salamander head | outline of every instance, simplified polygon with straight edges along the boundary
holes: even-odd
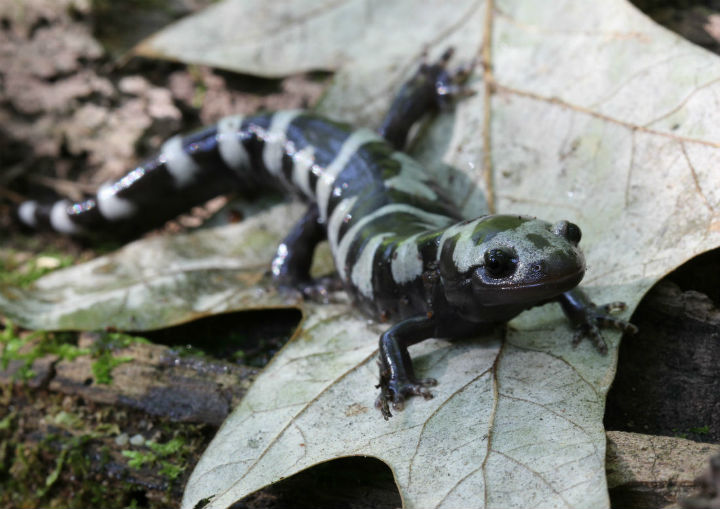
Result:
[[[580,228],[566,220],[553,224],[527,217],[503,215],[493,215],[458,224],[448,229],[440,240],[439,270],[446,298],[450,304],[463,310],[463,314],[471,313],[475,310],[503,306],[514,306],[527,307],[554,297],[577,286],[584,274],[585,268],[584,256],[578,247],[581,235]]]

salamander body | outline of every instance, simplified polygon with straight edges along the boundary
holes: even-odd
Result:
[[[268,188],[283,189],[309,203],[307,213],[285,238],[270,266],[277,284],[307,290],[318,286],[308,275],[314,247],[327,237],[341,282],[364,313],[393,324],[380,338],[380,393],[377,404],[386,418],[390,416],[389,404],[400,410],[406,397],[415,394],[431,397],[428,387],[436,381],[416,379],[406,347],[430,337],[457,338],[475,334],[496,323],[506,321],[527,308],[557,299],[580,334],[589,334],[601,352],[606,347],[596,327],[610,325],[628,330],[633,326],[607,316],[615,305],[597,309],[577,288],[586,268],[579,246],[580,228],[566,221],[552,223],[515,215],[490,215],[466,221],[419,164],[400,150],[411,126],[425,111],[441,105],[454,77],[444,69],[448,56],[433,65],[424,65],[400,93],[379,133],[350,126],[299,110],[222,118],[217,124],[186,136],[176,136],[165,142],[158,155],[141,164],[119,180],[102,185],[95,196],[79,203],[61,201],[46,206],[30,200],[19,207],[18,216],[25,225],[78,235],[100,231],[128,232],[149,229],[215,195],[235,189],[251,195]]]

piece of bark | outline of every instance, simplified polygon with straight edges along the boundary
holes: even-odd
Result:
[[[25,381],[30,388],[36,389],[47,385],[54,373],[54,366],[60,358],[56,355],[50,354],[35,360],[32,365],[33,377]],[[9,362],[6,369],[0,369],[0,386],[5,386],[9,385],[20,376],[20,370],[25,366],[25,362],[20,360],[14,360]]]
[[[697,479],[707,467],[708,459],[713,455],[720,453],[720,445],[695,442],[680,438],[615,431],[608,431],[607,439],[606,469],[612,507],[621,508],[637,508],[679,507],[679,500],[692,496],[700,486]]]
[[[61,360],[55,366],[55,372],[48,385],[50,390],[78,396],[97,403],[126,405],[155,415],[164,416],[176,421],[208,424],[219,426],[245,393],[257,373],[257,369],[221,361],[192,357],[181,357],[177,352],[163,345],[136,343],[127,348],[112,351],[114,358],[133,358],[128,362],[119,363],[112,371],[112,384],[97,383],[91,367],[96,360],[89,355],[81,356],[73,360]],[[91,345],[93,334],[85,334],[80,343],[83,348]]]

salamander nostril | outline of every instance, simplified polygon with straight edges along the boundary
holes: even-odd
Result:
[[[553,233],[564,238],[575,245],[578,245],[581,239],[582,234],[580,228],[575,224],[565,220],[557,222],[553,227]]]

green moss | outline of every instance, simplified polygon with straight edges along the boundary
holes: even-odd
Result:
[[[7,431],[11,429],[12,422],[15,416],[15,412],[10,412],[8,415],[1,419],[0,420],[0,431]]]
[[[74,261],[73,257],[66,254],[60,254],[52,252],[45,252],[28,259],[21,253],[11,250],[3,250],[0,254],[0,285],[5,285],[26,288],[42,276],[52,271],[72,265]]]
[[[122,452],[123,456],[129,459],[128,464],[129,467],[138,470],[142,468],[146,465],[151,465],[156,461],[157,457],[152,451],[148,451],[144,452],[140,451],[124,450]]]
[[[165,443],[148,442],[147,446],[160,457],[164,457],[170,455],[178,453],[185,446],[185,442],[181,437],[176,437]]]
[[[27,481],[33,477],[33,473],[37,471],[35,467],[39,467],[38,454],[37,455],[38,447],[26,444],[16,444],[13,456],[13,460],[9,467],[9,473],[14,480],[21,481]],[[26,493],[28,488],[22,487],[19,491]]]
[[[132,465],[146,470],[141,476],[135,476],[130,467],[122,468],[114,452],[114,438],[137,419],[112,406],[88,408],[81,403],[69,406],[64,396],[57,394],[45,394],[41,408],[34,403],[35,392],[26,388],[14,391],[15,397],[28,398],[13,402],[9,399],[0,403],[0,507],[36,507],[59,508],[84,507],[171,507],[176,505],[180,479],[194,459],[194,452],[198,447],[198,442],[207,439],[203,426],[179,424],[161,419],[152,428],[161,436],[175,438],[159,442],[146,442],[145,446],[132,448],[139,453]],[[146,496],[147,485],[137,483],[137,478],[145,480],[147,472],[164,476],[161,485],[153,486],[153,490],[167,490],[163,496],[149,500]],[[118,474],[129,474],[125,482],[117,478]],[[17,408],[10,414],[9,408]]]
[[[90,350],[91,354],[95,359],[91,366],[92,372],[96,383],[108,385],[112,382],[112,370],[119,365],[133,360],[133,358],[128,356],[118,357],[113,355],[113,350],[117,349],[126,348],[136,343],[150,343],[147,339],[122,333],[108,332],[102,332]]]
[[[56,459],[55,467],[46,478],[44,487],[39,490],[37,494],[38,498],[42,498],[58,479],[62,470],[64,464],[68,453],[69,448],[63,448],[60,454]]]
[[[50,354],[56,355],[63,360],[73,360],[82,355],[90,355],[95,359],[91,367],[96,383],[103,384],[108,384],[112,382],[111,372],[117,365],[131,361],[133,357],[115,357],[112,350],[126,348],[135,343],[148,343],[147,339],[126,334],[105,332],[99,334],[99,340],[90,348],[80,348],[76,345],[77,341],[77,334],[68,332],[57,332],[37,331],[21,337],[11,321],[6,320],[5,327],[0,333],[0,369],[6,369],[11,361],[21,361],[22,363],[15,375],[17,379],[26,380],[32,378],[35,374],[32,369],[33,362],[37,359]]]
[[[149,340],[143,337],[135,336],[129,334],[118,332],[100,332],[98,338],[95,348],[100,349],[113,349],[126,348],[134,344],[150,344]]]
[[[74,435],[49,433],[38,444],[17,444],[11,454],[6,454],[1,464],[8,466],[0,468],[0,475],[3,479],[0,491],[0,507],[46,507],[50,508],[81,507],[122,507],[130,503],[136,487],[128,485],[127,490],[107,494],[106,484],[94,482],[92,474],[105,467],[110,462],[110,455],[106,447],[93,449],[90,445],[97,444],[96,439],[103,436],[92,431],[78,435]]]
[[[54,424],[65,429],[70,430],[78,430],[83,428],[85,424],[83,420],[80,416],[73,413],[62,410],[53,416],[52,420]]]
[[[36,489],[35,496],[39,501],[47,500],[50,506],[57,505],[54,501],[55,497],[49,496],[53,488],[64,474],[80,479],[85,478],[93,471],[92,461],[97,459],[90,457],[87,453],[87,445],[98,436],[93,433],[70,437],[53,434],[49,435],[42,441],[39,453],[41,458],[53,454],[57,454],[54,466],[46,475],[40,487]],[[74,493],[75,502],[67,505],[76,507],[90,500],[101,501],[104,497],[104,489],[96,483],[85,483],[87,491],[81,491]],[[101,461],[93,467],[101,467],[105,464]],[[60,448],[59,454],[56,452],[59,444]],[[57,495],[58,498],[63,498],[63,495]],[[39,472],[45,472],[44,468]]]
[[[174,480],[178,478],[183,471],[182,467],[171,463],[168,461],[163,460],[159,463],[161,464],[161,468],[158,472],[165,477],[170,480]]]
[[[15,374],[16,378],[26,380],[35,376],[31,366],[36,359],[49,355],[57,355],[60,359],[73,360],[79,356],[88,354],[89,350],[76,347],[77,337],[75,333],[37,331],[21,337],[11,321],[6,320],[5,327],[0,333],[0,369],[6,369],[11,361],[20,361],[22,364]]]
[[[120,364],[132,361],[133,357],[114,357],[111,352],[106,352],[102,354],[92,363],[91,368],[95,382],[99,384],[109,385],[112,381],[112,377],[111,373],[114,368]]]
[[[176,437],[165,443],[159,443],[151,441],[146,442],[144,451],[133,450],[123,450],[122,455],[129,459],[128,466],[134,469],[140,469],[144,467],[159,467],[159,473],[164,476],[170,481],[177,479],[183,471],[182,466],[185,458],[189,452],[189,448],[184,439],[180,437]]]
[[[691,438],[691,434],[702,435],[706,435],[710,433],[710,427],[707,425],[703,426],[697,427],[692,427],[684,431],[673,427],[672,431],[676,438],[688,439]]]

